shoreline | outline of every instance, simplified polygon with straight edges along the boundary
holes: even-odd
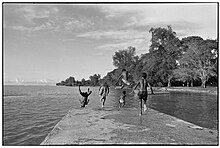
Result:
[[[159,88],[161,87],[156,87],[156,88],[155,90],[164,92],[169,91],[185,92],[200,93],[205,93],[214,95],[218,95],[218,89],[219,88],[215,87],[215,90],[207,90],[209,89],[205,90],[204,88],[194,87],[163,87]]]
[[[120,110],[115,108],[106,106],[104,109],[97,107],[95,108],[71,109],[66,116],[62,118],[45,139],[40,145],[113,145],[130,145],[134,144],[147,145],[218,145],[218,131],[201,127],[166,114],[157,111],[149,108],[142,116],[138,116],[139,112],[136,108],[124,108]]]

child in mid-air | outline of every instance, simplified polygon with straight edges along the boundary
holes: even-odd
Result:
[[[89,95],[93,92],[89,90],[91,89],[88,88],[88,92],[82,92],[80,88],[80,84],[79,86],[79,91],[82,96],[83,96],[83,100],[79,100],[81,104],[81,107],[86,107],[84,106],[88,105],[89,101],[88,96],[89,98]]]
[[[123,89],[126,85],[129,86],[132,84],[128,81],[128,71],[125,69],[123,69],[122,72],[117,81],[116,84],[116,86],[121,78],[122,84],[121,89]]]
[[[120,97],[119,102],[119,108],[120,108],[124,107],[125,103],[126,93],[126,91],[123,91],[123,93]]]

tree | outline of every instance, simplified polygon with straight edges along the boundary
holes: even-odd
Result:
[[[195,79],[195,75],[193,69],[190,69],[190,68],[183,65],[180,65],[182,66],[174,70],[174,77],[178,79],[177,80],[184,82],[187,82],[187,86],[188,88],[191,81],[191,86],[193,86],[193,80]]]
[[[86,85],[86,80],[83,78],[81,81],[81,83],[83,86]]]
[[[177,68],[177,60],[180,58],[181,44],[180,40],[176,37],[176,33],[174,32],[170,26],[166,27],[168,28],[160,28],[162,27],[156,28],[151,28],[149,32],[152,34],[150,49],[149,48],[150,57],[147,61],[147,63],[144,63],[144,70],[149,72],[148,73],[150,78],[156,83],[162,82],[163,84],[168,83],[168,87],[171,86],[171,80],[173,77],[173,70]]]
[[[89,77],[91,82],[92,87],[93,86],[95,86],[99,85],[99,81],[101,77],[101,75],[99,74],[94,74],[94,75]]]
[[[130,46],[131,47],[126,48],[128,49],[116,51],[114,55],[113,56],[113,65],[119,69],[123,69],[123,68],[127,69],[131,69],[133,65],[137,62],[138,58],[139,57],[135,55],[135,50],[136,50],[135,48]]]
[[[75,82],[75,78],[71,76],[65,80],[65,85],[68,86],[73,86]]]
[[[115,78],[116,80],[117,78],[121,72],[122,69],[126,69],[127,70],[129,74],[128,77],[128,79],[131,83],[133,80],[133,76],[135,72],[135,68],[138,62],[138,58],[140,58],[134,54],[136,54],[135,51],[136,49],[135,48],[130,46],[130,47],[126,48],[128,49],[116,51],[114,55],[113,56],[113,64],[116,68],[117,66],[117,74]]]
[[[206,83],[211,76],[216,76],[217,74],[216,68],[215,66],[217,62],[216,52],[217,50],[217,42],[214,40],[204,40],[200,37],[195,37],[191,36],[193,37],[184,38],[183,40],[185,43],[186,51],[183,55],[181,59],[182,63],[183,63],[186,65],[188,65],[188,67],[184,67],[187,69],[184,71],[189,71],[189,70],[193,71],[193,75],[194,75],[202,81],[202,87],[206,88]]]

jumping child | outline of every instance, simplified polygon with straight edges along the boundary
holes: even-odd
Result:
[[[128,73],[125,68],[124,70],[123,68],[122,72],[117,81],[116,84],[117,86],[118,81],[121,79],[123,83],[121,88],[122,90],[125,86],[126,85],[130,86],[131,84],[128,80]]]
[[[80,84],[79,86],[79,90],[80,94],[84,97],[83,101],[80,100],[81,104],[81,107],[85,107],[85,105],[88,105],[89,101],[88,96],[93,92],[89,90],[91,89],[88,88],[88,92],[82,92],[80,88]]]

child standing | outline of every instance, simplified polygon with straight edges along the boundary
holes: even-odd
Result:
[[[126,93],[126,91],[123,91],[122,95],[120,96],[119,103],[119,108],[120,108],[124,107],[125,103]]]

